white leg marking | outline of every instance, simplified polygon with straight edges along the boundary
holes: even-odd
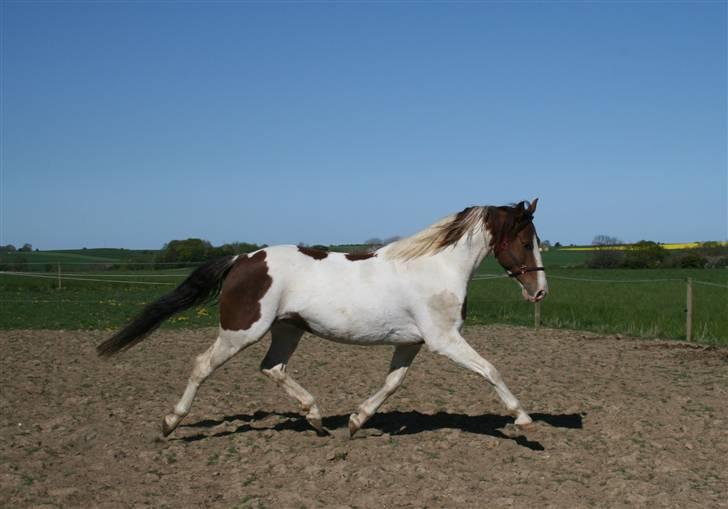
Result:
[[[424,338],[431,350],[446,356],[459,365],[477,373],[481,375],[493,385],[498,395],[508,409],[516,418],[515,423],[519,425],[525,425],[532,422],[531,418],[523,409],[517,398],[510,392],[497,369],[475,351],[457,331],[453,331],[433,339]]]
[[[193,369],[182,397],[174,408],[173,413],[167,414],[163,421],[163,433],[166,437],[178,426],[181,421],[189,412],[191,405],[200,386],[213,372],[240,351],[258,341],[262,336],[258,328],[253,328],[247,331],[231,331],[221,330],[214,344],[203,353],[196,358]]]
[[[394,353],[390,366],[389,374],[387,375],[384,386],[372,396],[360,405],[356,414],[351,414],[349,422],[349,426],[350,436],[353,436],[384,402],[391,395],[398,389],[403,382],[408,369],[421,347],[421,343],[414,345],[404,345],[395,347]]]

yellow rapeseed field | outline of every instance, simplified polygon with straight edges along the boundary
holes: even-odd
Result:
[[[664,248],[668,250],[681,250],[697,248],[701,247],[701,242],[690,242],[688,243],[673,243],[659,244]],[[575,246],[571,247],[562,247],[558,249],[568,251],[590,251],[605,246]],[[610,249],[617,250],[625,250],[630,249],[633,245],[617,245],[615,246],[609,246]],[[728,242],[721,242],[720,245],[728,245]]]

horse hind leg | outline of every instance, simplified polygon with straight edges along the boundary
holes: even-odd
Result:
[[[291,325],[284,323],[277,323],[271,328],[272,339],[270,347],[260,366],[261,372],[283,388],[288,395],[299,402],[302,409],[306,413],[305,417],[309,424],[320,433],[324,433],[321,414],[314,397],[291,377],[286,371],[287,363],[294,352],[303,334],[303,331]]]
[[[407,371],[412,362],[422,346],[420,343],[413,345],[401,345],[396,347],[390,364],[390,368],[383,387],[359,406],[358,412],[350,415],[349,424],[350,437],[352,437],[377,410],[383,404],[385,400],[395,392],[403,382]]]
[[[185,390],[181,398],[175,406],[173,412],[166,415],[163,420],[162,427],[163,436],[167,436],[178,426],[181,421],[189,412],[191,405],[200,386],[213,372],[236,354],[261,339],[267,328],[260,323],[246,331],[234,331],[221,329],[217,338],[213,345],[195,359],[194,365]]]

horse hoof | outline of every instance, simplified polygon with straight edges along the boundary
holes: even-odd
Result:
[[[521,411],[515,420],[515,424],[520,427],[525,429],[528,426],[533,424],[531,417],[527,414]]]
[[[516,419],[514,423],[520,431],[535,431],[535,426],[532,419],[528,414],[524,412],[520,412]]]
[[[533,421],[521,424],[517,424],[518,428],[522,430],[523,431],[532,432],[536,430],[536,427]]]
[[[173,420],[177,421],[173,424],[168,424],[168,417],[170,416],[165,416],[162,423],[162,432],[164,437],[166,437],[177,427],[178,421],[176,420],[176,416],[173,417]]]
[[[349,430],[350,438],[353,438],[354,434],[359,430],[361,426],[358,422],[358,418],[356,414],[351,414],[350,417],[349,422],[349,426],[348,424]]]
[[[307,417],[307,421],[319,434],[323,434],[324,432],[323,426],[322,423],[322,419],[319,417]]]

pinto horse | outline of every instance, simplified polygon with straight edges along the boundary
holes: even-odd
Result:
[[[548,289],[533,219],[538,199],[531,203],[521,202],[514,206],[476,206],[447,217],[416,234],[369,253],[337,253],[290,245],[267,247],[252,253],[221,257],[199,267],[173,291],[145,307],[135,319],[96,348],[100,356],[110,356],[137,344],[175,313],[202,303],[219,295],[220,319],[218,337],[209,349],[197,357],[183,395],[171,413],[164,417],[162,431],[167,437],[188,413],[199,386],[221,365],[271,331],[272,343],[259,369],[299,402],[307,420],[318,432],[323,432],[321,413],[313,396],[288,374],[286,367],[305,331],[333,341],[359,345],[385,344],[395,346],[390,368],[383,387],[359,406],[349,419],[349,433],[352,437],[402,383],[407,371],[422,345],[483,376],[493,387],[518,425],[525,426],[533,422],[493,365],[478,354],[461,335],[465,314],[468,283],[486,255],[493,253],[508,275],[520,284],[524,298],[536,303],[546,296]]]

